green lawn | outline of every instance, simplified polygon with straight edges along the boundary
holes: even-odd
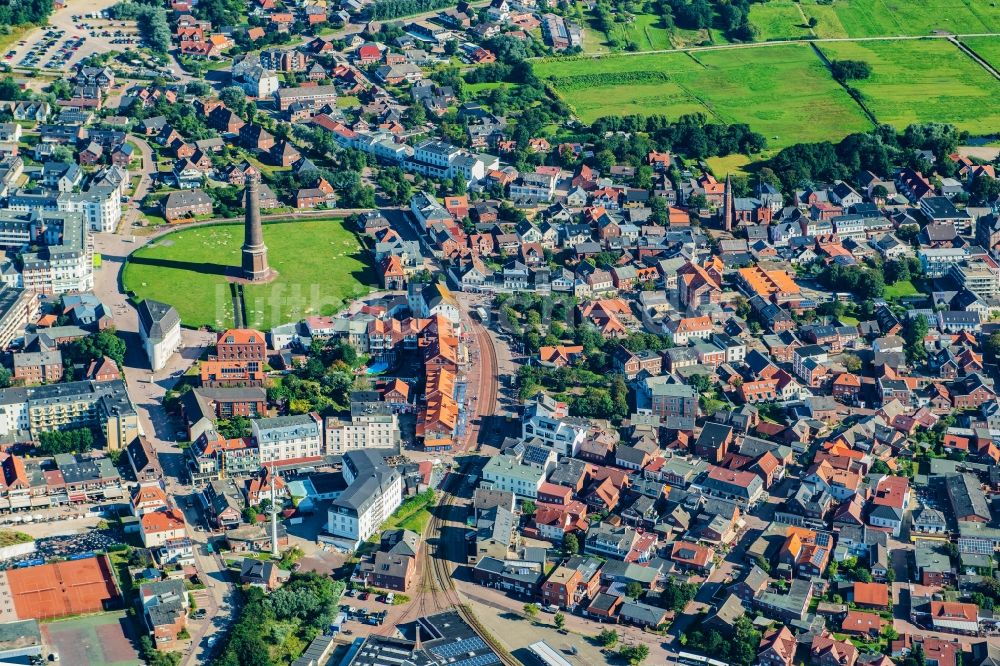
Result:
[[[908,296],[917,295],[919,292],[912,282],[908,280],[900,281],[892,285],[886,285],[884,293],[885,298],[890,299],[896,299]]]
[[[632,22],[626,23],[615,23],[614,35],[622,42],[623,46],[629,43],[635,43],[640,51],[661,50],[666,50],[674,48],[671,42],[671,31],[665,28],[660,17],[652,14],[636,14]]]
[[[964,33],[1000,32],[1000,7],[991,0],[924,0],[917,2],[910,0],[837,0],[830,4],[819,4],[814,0],[802,0],[802,8],[807,16],[816,18],[818,23],[815,29],[819,37],[858,37],[912,35],[929,35],[939,32]]]
[[[832,80],[823,64],[807,44],[789,44],[768,47],[700,52],[610,56],[597,59],[584,58],[540,61],[535,64],[536,74],[550,81],[585,123],[603,116],[635,114],[661,114],[672,117],[695,112],[704,113],[714,120],[727,123],[744,122],[765,135],[771,147],[780,147],[803,141],[833,140],[850,133],[867,129],[870,124],[854,101]]]
[[[482,83],[474,83],[466,84],[462,87],[469,93],[474,95],[483,92],[487,92],[501,88],[512,88],[515,84],[504,82],[486,82]]]
[[[27,24],[14,27],[5,27],[4,30],[10,30],[4,34],[0,34],[0,56],[5,55],[7,50],[15,47],[17,42],[23,39],[26,34],[33,30],[35,26],[31,24]]]
[[[765,3],[752,4],[750,11],[750,21],[758,30],[758,41],[766,41],[808,37],[812,34],[799,8],[799,3],[788,0],[773,0]]]
[[[976,38],[965,38],[961,41],[995,68],[1000,68],[1000,38],[990,37],[978,37]]]
[[[720,179],[724,178],[728,174],[745,174],[744,168],[752,161],[749,157],[742,154],[737,153],[722,157],[709,157],[705,159],[715,176]]]
[[[819,45],[830,59],[853,59],[866,61],[872,66],[872,75],[869,79],[852,83],[862,92],[866,103],[880,122],[891,124],[901,129],[910,123],[937,122],[951,123],[974,134],[992,134],[1000,127],[1000,112],[995,103],[1000,91],[1000,83],[954,45],[943,39],[890,42],[830,42]]]
[[[264,231],[271,266],[278,272],[278,279],[264,285],[247,285],[244,290],[248,325],[264,330],[314,314],[329,315],[341,309],[348,300],[364,294],[375,281],[375,274],[357,237],[338,219],[265,224]],[[178,230],[137,251],[125,266],[123,284],[139,298],[153,298],[174,305],[180,313],[184,324],[193,327],[207,326],[222,328],[233,325],[233,308],[228,278],[240,264],[243,227],[239,223]]]
[[[423,533],[432,516],[429,509],[425,508],[418,511],[398,524],[399,528],[413,531],[419,535]]]

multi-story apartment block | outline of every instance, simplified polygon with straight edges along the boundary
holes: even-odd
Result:
[[[26,213],[7,209],[0,211],[0,247],[9,249],[20,250],[26,246],[40,246],[37,251],[25,252],[20,256],[23,263],[22,278],[20,286],[42,294],[59,294],[72,291],[91,291],[94,283],[93,268],[93,248],[91,235],[80,213],[51,211]]]
[[[43,432],[84,427],[96,427],[103,431],[109,449],[115,450],[123,448],[139,435],[138,417],[123,381],[115,380],[106,382],[82,381],[27,388],[14,387],[0,391],[0,436],[19,431],[28,431],[34,437]]]
[[[261,463],[286,463],[292,461],[306,461],[319,459],[324,455],[322,420],[316,413],[287,416],[254,420],[252,424],[252,433],[257,442]]]
[[[36,292],[19,288],[0,285],[0,349],[8,349],[16,339],[22,335],[27,324],[34,322],[38,316],[39,308],[39,298]]]
[[[388,519],[402,502],[402,477],[398,471],[386,464],[384,458],[375,451],[358,450],[345,453],[343,457],[343,476],[348,487],[332,503],[328,511],[328,530],[331,540],[354,549],[377,531],[384,521]]]
[[[546,398],[540,394],[539,399],[526,405],[522,423],[522,435],[525,439],[536,438],[561,456],[572,456],[577,454],[581,445],[586,438],[589,427],[588,421],[566,416],[565,405]]]
[[[58,350],[45,350],[36,352],[22,352],[13,354],[14,379],[26,385],[58,382],[63,376],[64,371],[62,353]]]
[[[518,496],[532,499],[537,498],[539,489],[546,478],[546,471],[544,467],[536,464],[523,462],[512,456],[506,455],[499,455],[491,458],[483,469],[482,478],[484,487],[511,492]]]
[[[950,265],[948,275],[965,288],[983,299],[991,299],[1000,294],[1000,269],[992,259],[987,257],[968,258],[965,262]]]
[[[642,389],[649,401],[650,411],[662,418],[671,418],[678,417],[692,420],[697,417],[698,407],[698,394],[691,386],[679,383],[668,383],[668,377],[651,377],[644,381]]]
[[[325,423],[326,454],[339,455],[351,450],[370,448],[396,448],[399,442],[399,429],[397,416],[390,406],[384,403],[352,403],[350,418],[328,417]]]

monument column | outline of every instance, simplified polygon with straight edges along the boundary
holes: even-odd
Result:
[[[264,243],[259,203],[259,181],[257,177],[250,177],[247,181],[245,193],[245,241],[242,248],[242,270],[244,279],[254,282],[267,280],[271,273],[267,259],[267,248]]]

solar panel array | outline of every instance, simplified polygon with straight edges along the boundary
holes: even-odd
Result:
[[[440,657],[447,659],[471,652],[486,649],[488,647],[480,637],[476,636],[451,643],[434,647],[430,650]]]
[[[492,664],[500,663],[500,661],[496,654],[491,652],[486,654],[480,655],[451,664],[451,666],[488,666]]]

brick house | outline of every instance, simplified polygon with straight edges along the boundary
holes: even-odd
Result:
[[[212,199],[199,188],[172,192],[163,200],[162,208],[164,217],[169,223],[186,217],[192,217],[202,215],[211,215],[214,209]]]

